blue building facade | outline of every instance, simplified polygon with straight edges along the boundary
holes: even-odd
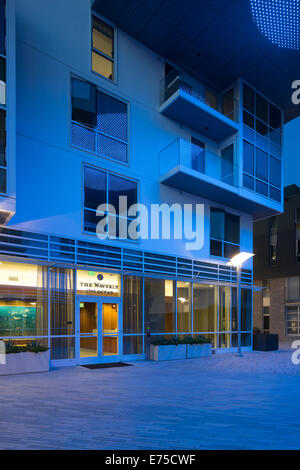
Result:
[[[236,273],[226,263],[238,251],[252,252],[252,221],[282,212],[282,192],[281,157],[283,116],[281,109],[240,77],[223,91],[204,83],[141,44],[108,20],[87,0],[65,1],[41,2],[37,0],[1,0],[0,76],[0,186],[1,229],[0,234],[0,338],[6,341],[10,339],[21,345],[34,338],[49,346],[52,365],[68,365],[145,358],[147,333],[153,337],[200,334],[211,338],[216,351],[233,350],[237,345]],[[106,204],[109,217],[108,231],[123,218],[119,213],[110,213],[109,207],[120,197],[127,196],[129,204],[143,203],[150,211],[151,204],[204,205],[203,247],[197,250],[187,249],[187,239],[123,239],[117,231],[115,239],[98,240],[95,229],[101,217],[97,211],[98,204]],[[250,260],[242,272],[242,343],[244,348],[252,348],[252,264]]]

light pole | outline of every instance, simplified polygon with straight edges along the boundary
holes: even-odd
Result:
[[[241,347],[241,270],[243,263],[249,259],[254,256],[254,254],[245,252],[240,252],[240,253],[232,257],[230,261],[227,264],[235,267],[237,274],[237,312],[238,326],[238,352],[237,356],[242,358]]]

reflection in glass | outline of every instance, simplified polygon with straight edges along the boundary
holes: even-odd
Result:
[[[159,279],[145,279],[145,322],[150,325],[151,333],[175,333],[176,330],[175,325],[175,303],[174,299],[175,287],[175,281]]]
[[[192,309],[191,304],[191,283],[178,281],[177,284],[177,329],[178,333],[188,332],[192,332],[191,316],[192,317],[191,313]]]
[[[204,284],[197,284],[195,283],[193,287],[193,332],[203,332],[216,331],[217,327],[217,290],[216,286]]]
[[[226,286],[221,286],[219,289],[219,331],[230,331],[230,312],[231,292],[230,287]]]

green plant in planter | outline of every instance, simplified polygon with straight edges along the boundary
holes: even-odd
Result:
[[[50,348],[41,345],[39,341],[37,340],[33,340],[29,342],[28,342],[26,346],[18,346],[18,345],[14,343],[15,342],[10,340],[6,342],[5,347],[6,354],[15,354],[25,352],[29,352],[38,353],[47,351]]]
[[[160,338],[152,340],[151,343],[154,346],[173,345],[188,344],[192,345],[203,344],[212,343],[211,339],[205,337],[200,335],[196,336],[187,335],[185,336],[180,338],[177,336],[175,336],[169,339],[164,338]]]

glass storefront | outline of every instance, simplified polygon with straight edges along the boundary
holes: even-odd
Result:
[[[228,348],[237,346],[237,288],[231,285],[223,285],[177,280],[110,273],[86,269],[75,270],[22,263],[2,262],[0,266],[0,338],[13,340],[21,344],[36,338],[43,344],[49,345],[52,361],[72,361],[76,363],[91,361],[113,360],[123,356],[144,354],[146,333],[150,333],[152,337],[171,337],[175,335],[203,335],[212,339],[214,348]],[[242,319],[241,317],[242,346],[251,346],[252,310],[252,288],[242,288],[241,293]]]

